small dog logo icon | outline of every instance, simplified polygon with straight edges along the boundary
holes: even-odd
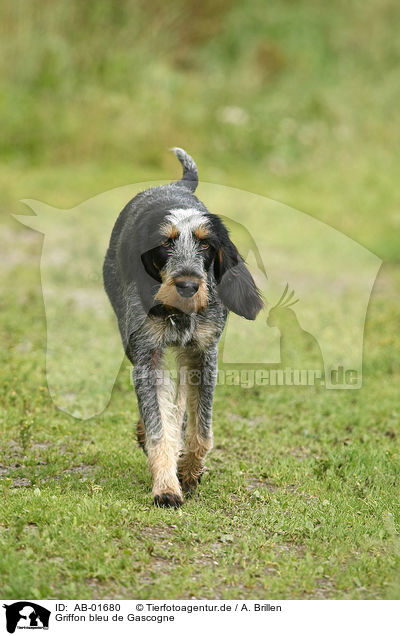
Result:
[[[3,606],[6,611],[6,626],[8,633],[13,634],[17,628],[20,629],[48,629],[49,620],[51,612],[45,608],[37,604],[30,601],[20,601],[9,605],[4,604]]]

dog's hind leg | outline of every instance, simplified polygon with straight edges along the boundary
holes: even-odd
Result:
[[[141,418],[138,420],[136,432],[138,445],[139,445],[142,449],[146,454],[145,442],[146,444],[146,435],[145,428],[143,422]]]
[[[205,469],[205,459],[213,444],[212,433],[212,405],[217,373],[217,351],[216,347],[204,352],[184,352],[181,358],[181,364],[186,365],[187,399],[187,411],[188,415],[184,449],[178,461],[178,473],[183,492],[190,494],[195,490]]]

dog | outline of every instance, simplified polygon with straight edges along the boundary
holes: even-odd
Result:
[[[212,406],[217,374],[217,348],[229,311],[253,321],[263,306],[261,294],[221,219],[208,211],[204,204],[194,195],[198,182],[198,172],[194,160],[182,148],[173,148],[183,168],[183,175],[179,181],[145,190],[134,197],[121,212],[113,229],[103,268],[104,286],[116,315],[125,351],[134,368],[132,374],[140,415],[137,430],[138,442],[146,452],[153,483],[152,495],[155,506],[177,508],[183,504],[183,494],[193,494],[205,469],[205,459],[212,446]],[[163,359],[167,348],[172,348],[176,354],[178,377],[176,387],[163,372]]]

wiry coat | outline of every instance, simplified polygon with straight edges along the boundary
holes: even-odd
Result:
[[[212,445],[212,403],[217,371],[217,345],[230,310],[248,319],[254,319],[262,306],[259,293],[251,276],[219,217],[209,212],[193,193],[198,185],[198,174],[193,159],[182,150],[176,147],[175,152],[183,167],[183,178],[178,182],[149,189],[135,196],[122,211],[113,230],[103,269],[105,287],[117,317],[123,344],[127,355],[134,366],[133,377],[141,418],[138,425],[138,438],[147,453],[152,474],[154,503],[164,506],[179,506],[182,502],[182,490],[189,493],[195,489],[203,471],[205,458]],[[162,372],[163,355],[167,347],[173,347],[177,355],[178,380],[176,388]],[[182,429],[185,419],[187,423],[184,446],[182,451]]]

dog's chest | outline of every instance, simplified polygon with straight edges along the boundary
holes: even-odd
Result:
[[[188,345],[196,345],[200,349],[206,349],[215,340],[218,329],[216,325],[209,321],[201,319],[197,316],[191,316],[187,315],[181,316],[173,314],[163,318],[157,317],[150,317],[148,320],[148,329],[155,344],[159,346],[179,346],[184,347]]]

